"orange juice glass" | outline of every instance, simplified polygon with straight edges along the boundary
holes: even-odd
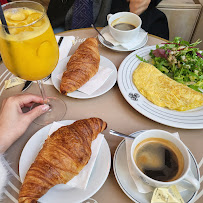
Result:
[[[43,115],[40,119],[39,124],[47,124],[53,122],[49,120],[61,120],[61,115],[58,119],[56,115],[51,116],[54,112],[54,107],[52,103],[51,105],[52,99],[55,106],[57,102],[61,109],[61,102],[65,105],[63,101],[56,101],[56,98],[49,98],[47,99],[44,91],[42,82],[40,80],[44,78],[50,74],[54,69],[58,63],[59,53],[58,45],[52,28],[43,6],[37,2],[27,1],[18,1],[2,5],[3,10],[7,25],[2,25],[0,28],[0,52],[4,63],[8,70],[18,77],[23,79],[32,81],[37,80],[45,103],[49,100],[51,108],[49,115]],[[57,108],[55,113],[59,114]],[[63,114],[64,116],[64,110],[62,110]]]

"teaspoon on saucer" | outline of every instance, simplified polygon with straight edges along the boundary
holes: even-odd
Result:
[[[112,136],[113,135],[125,138],[130,138],[134,139],[136,138],[129,135],[124,134],[113,130],[111,129],[110,128],[109,132]]]
[[[111,42],[107,41],[104,37],[95,26],[96,25],[92,24],[91,25],[98,33],[103,39],[104,43],[109,46],[113,47],[114,46]]]

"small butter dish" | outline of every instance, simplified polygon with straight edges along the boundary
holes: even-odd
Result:
[[[174,185],[167,188],[156,188],[153,193],[152,200],[151,198],[151,203],[184,203],[184,201],[181,196],[178,190],[175,185]]]
[[[5,84],[4,89],[7,89],[21,84],[25,82],[24,80],[18,77],[12,77],[14,78],[10,78],[10,79],[5,81]]]

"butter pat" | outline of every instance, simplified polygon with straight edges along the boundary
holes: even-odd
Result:
[[[7,89],[18,85],[24,83],[24,80],[20,78],[16,77],[12,77],[14,78],[10,78],[10,79],[5,81],[5,87],[3,88]]]
[[[153,193],[152,200],[151,198],[151,203],[184,203],[184,201],[181,196],[175,185],[174,185],[167,188],[156,188]]]

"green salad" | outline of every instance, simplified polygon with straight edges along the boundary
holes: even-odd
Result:
[[[202,93],[203,89],[203,58],[202,51],[195,47],[202,41],[198,40],[194,43],[190,43],[184,40],[180,37],[176,37],[173,41],[169,41],[168,43],[164,43],[160,45],[157,45],[155,50],[151,50],[149,54],[151,57],[151,61],[146,61],[144,58],[137,56],[140,60],[146,62],[151,63],[163,73],[169,77],[180,83],[184,84],[193,89]]]

